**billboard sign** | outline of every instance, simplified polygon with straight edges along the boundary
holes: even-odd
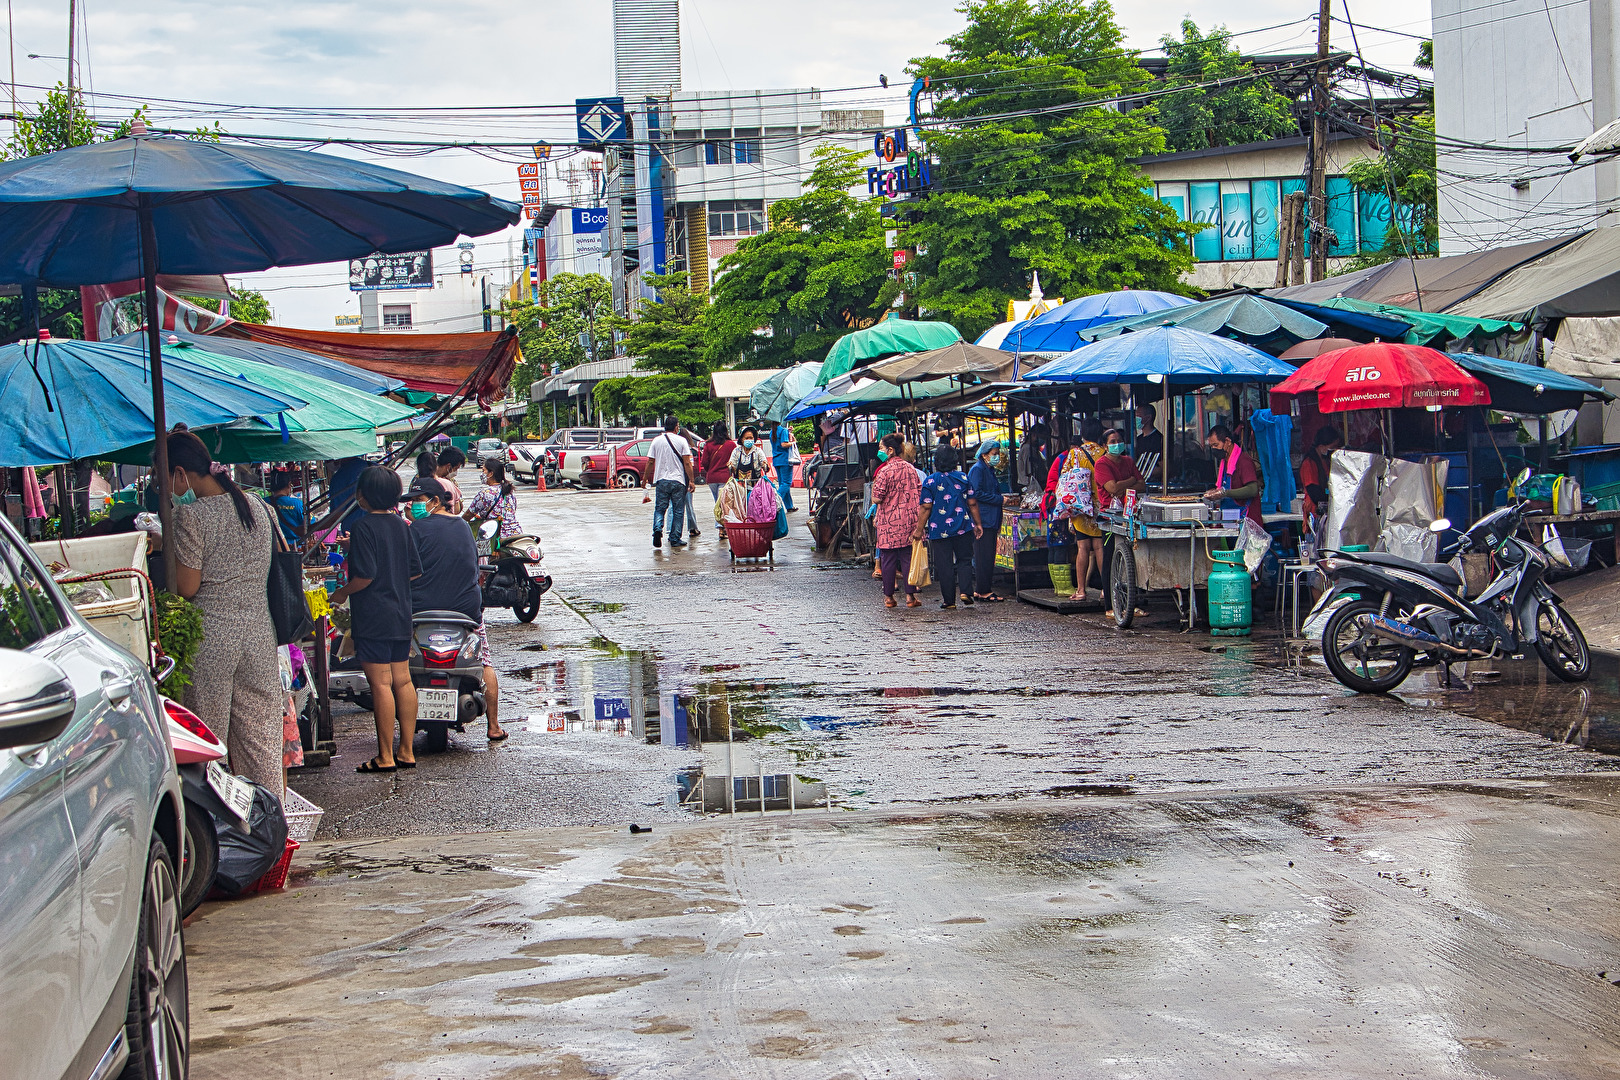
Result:
[[[626,114],[623,97],[576,99],[576,115],[579,144],[587,148],[601,148],[610,143],[628,143],[631,138],[630,126]]]
[[[361,259],[349,260],[350,291],[374,291],[404,289],[429,289],[433,287],[432,251],[427,250],[395,254],[374,254]]]

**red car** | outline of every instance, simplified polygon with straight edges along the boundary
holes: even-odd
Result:
[[[618,485],[622,487],[639,487],[646,483],[652,468],[650,453],[651,439],[626,441],[613,450]],[[579,474],[579,482],[582,487],[605,487],[607,482],[609,451],[605,449],[571,450],[567,452],[569,459],[578,453],[584,458]]]

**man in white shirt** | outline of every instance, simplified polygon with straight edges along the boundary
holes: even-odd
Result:
[[[653,529],[653,548],[662,547],[664,517],[667,509],[670,519],[671,548],[686,547],[682,534],[685,511],[689,495],[694,488],[691,444],[677,433],[678,424],[674,417],[665,418],[663,434],[652,440],[649,453],[652,463],[652,479],[656,492]]]

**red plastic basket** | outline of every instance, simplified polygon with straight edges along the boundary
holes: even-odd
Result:
[[[726,533],[733,558],[763,558],[771,553],[776,520],[764,522],[726,522]]]
[[[260,892],[279,890],[283,888],[290,869],[290,862],[293,854],[300,846],[298,842],[289,838],[282,857],[249,889],[243,895]]]

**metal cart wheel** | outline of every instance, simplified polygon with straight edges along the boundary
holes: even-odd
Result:
[[[1116,537],[1114,545],[1114,551],[1110,569],[1110,597],[1113,616],[1117,627],[1125,629],[1132,625],[1138,599],[1137,578],[1137,568],[1132,545],[1126,537]]]

